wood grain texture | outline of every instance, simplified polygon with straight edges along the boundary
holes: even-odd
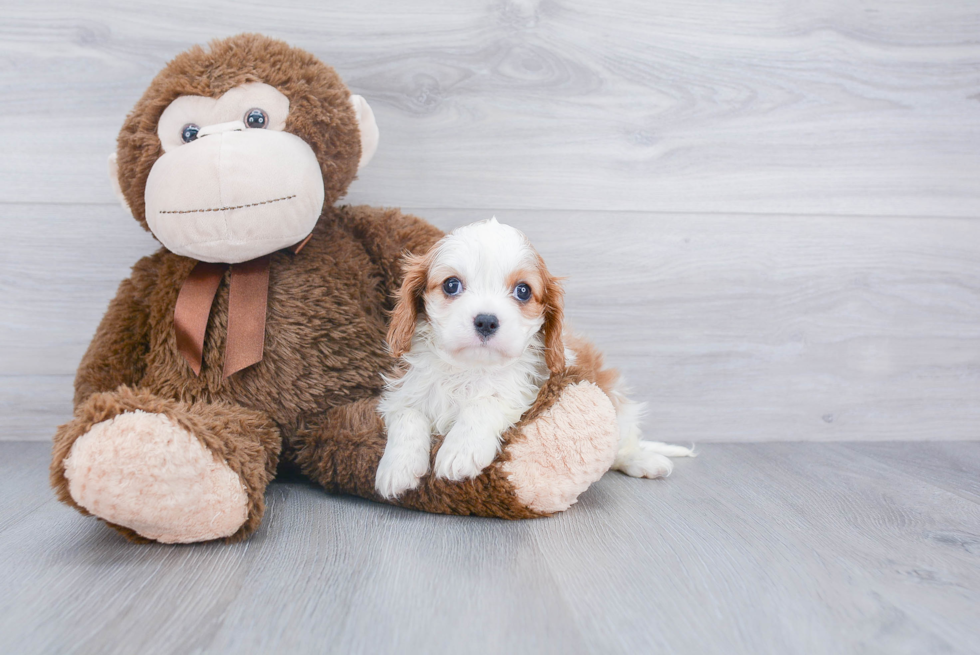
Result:
[[[980,44],[980,9],[973,1],[819,2],[789,5],[775,0],[593,3],[586,0],[399,3],[389,0],[348,3],[297,2],[268,6],[240,2],[0,1],[0,226],[0,439],[46,439],[70,414],[71,376],[108,301],[134,261],[156,244],[123,215],[111,197],[104,164],[124,115],[167,59],[193,43],[246,30],[260,30],[309,49],[333,65],[374,107],[383,132],[381,150],[350,192],[348,201],[408,207],[444,228],[495,214],[527,231],[557,272],[569,276],[569,314],[575,328],[594,338],[649,405],[648,434],[662,439],[699,441],[980,439],[980,201]]]
[[[335,67],[374,107],[383,135],[378,155],[351,192],[353,202],[420,207],[466,207],[795,214],[967,216],[980,214],[980,46],[980,7],[974,2],[820,0],[815,2],[685,0],[594,2],[590,0],[512,0],[473,2],[373,0],[355,3],[296,2],[269,4],[226,0],[108,1],[94,0],[3,1],[0,34],[0,180],[0,200],[12,202],[106,203],[105,161],[124,116],[165,61],[192,44],[245,31],[262,31],[310,50]]]
[[[249,542],[237,545],[133,546],[94,520],[55,503],[46,485],[47,448],[42,444],[0,443],[0,651],[13,653],[332,652],[638,653],[889,653],[975,653],[980,634],[975,612],[980,600],[980,505],[958,483],[980,477],[980,444],[720,444],[704,447],[699,458],[681,461],[667,481],[643,481],[609,473],[569,511],[552,519],[514,522],[425,515],[324,493],[298,482],[272,485],[266,522]],[[917,462],[935,478],[907,474],[896,462]],[[963,475],[942,476],[952,459]]]
[[[959,440],[980,437],[980,220],[950,219],[684,215],[613,212],[496,211],[498,218],[525,230],[556,274],[567,276],[567,314],[571,328],[592,338],[625,374],[638,399],[649,403],[647,434],[658,439],[687,441],[872,440]],[[0,205],[0,217],[10,226],[0,248],[0,341],[4,377],[0,377],[0,439],[47,439],[70,415],[71,377],[111,296],[133,262],[156,247],[153,240],[116,206]],[[491,210],[418,210],[412,210],[445,229],[490,216]]]
[[[821,0],[817,2],[682,0],[502,0],[498,2],[332,2],[0,0],[0,429],[0,653],[336,652],[639,653],[975,653],[980,639],[980,443],[934,441],[980,439],[980,9],[973,0]],[[73,372],[114,290],[136,259],[157,246],[112,200],[105,163],[125,114],[167,59],[192,44],[244,31],[261,31],[313,51],[371,102],[382,130],[381,150],[348,194],[351,202],[406,207],[445,229],[494,214],[526,231],[556,273],[567,276],[569,322],[597,342],[649,406],[647,436],[676,441],[862,440],[880,443],[708,444],[666,481],[638,481],[609,473],[570,511],[552,519],[520,523],[424,515],[325,493],[301,482],[279,482],[270,487],[266,522],[249,542],[236,545],[136,546],[54,501],[47,483],[48,444],[44,443],[69,416]]]

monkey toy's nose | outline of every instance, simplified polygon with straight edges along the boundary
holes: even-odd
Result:
[[[246,129],[244,122],[240,120],[210,125],[202,127],[197,133],[197,139],[208,135],[232,131],[242,131]]]
[[[499,321],[496,315],[488,314],[480,314],[475,317],[474,322],[474,326],[478,334],[480,334],[483,339],[487,339],[494,334],[499,327]]]

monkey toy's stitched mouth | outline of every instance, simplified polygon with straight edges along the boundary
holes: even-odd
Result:
[[[229,206],[213,208],[184,210],[160,210],[158,214],[184,214],[228,211],[270,204],[278,202],[290,200],[296,198],[296,194],[292,194],[284,197],[246,204],[234,206]]]

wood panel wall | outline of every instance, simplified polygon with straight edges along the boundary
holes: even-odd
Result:
[[[73,372],[109,299],[133,262],[156,245],[114,201],[106,175],[106,158],[126,113],[167,59],[193,44],[244,31],[260,31],[311,51],[330,64],[373,106],[383,135],[378,155],[350,190],[347,202],[405,207],[445,228],[493,215],[526,231],[555,271],[568,277],[568,313],[574,328],[591,336],[627,375],[638,397],[648,403],[647,434],[658,439],[688,441],[980,439],[980,5],[972,1],[745,0],[475,2],[370,0],[354,3],[12,1],[0,1],[0,431],[0,439],[46,440],[69,415]]]

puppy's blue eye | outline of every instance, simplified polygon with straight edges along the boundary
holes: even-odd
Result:
[[[463,286],[460,280],[455,277],[450,277],[443,282],[443,290],[447,295],[452,296],[460,294],[463,290]]]
[[[516,299],[522,302],[526,302],[531,298],[532,292],[530,286],[523,282],[516,285],[513,294]]]
[[[186,125],[182,128],[181,135],[182,140],[185,144],[196,140],[200,129],[198,125],[191,123]]]

